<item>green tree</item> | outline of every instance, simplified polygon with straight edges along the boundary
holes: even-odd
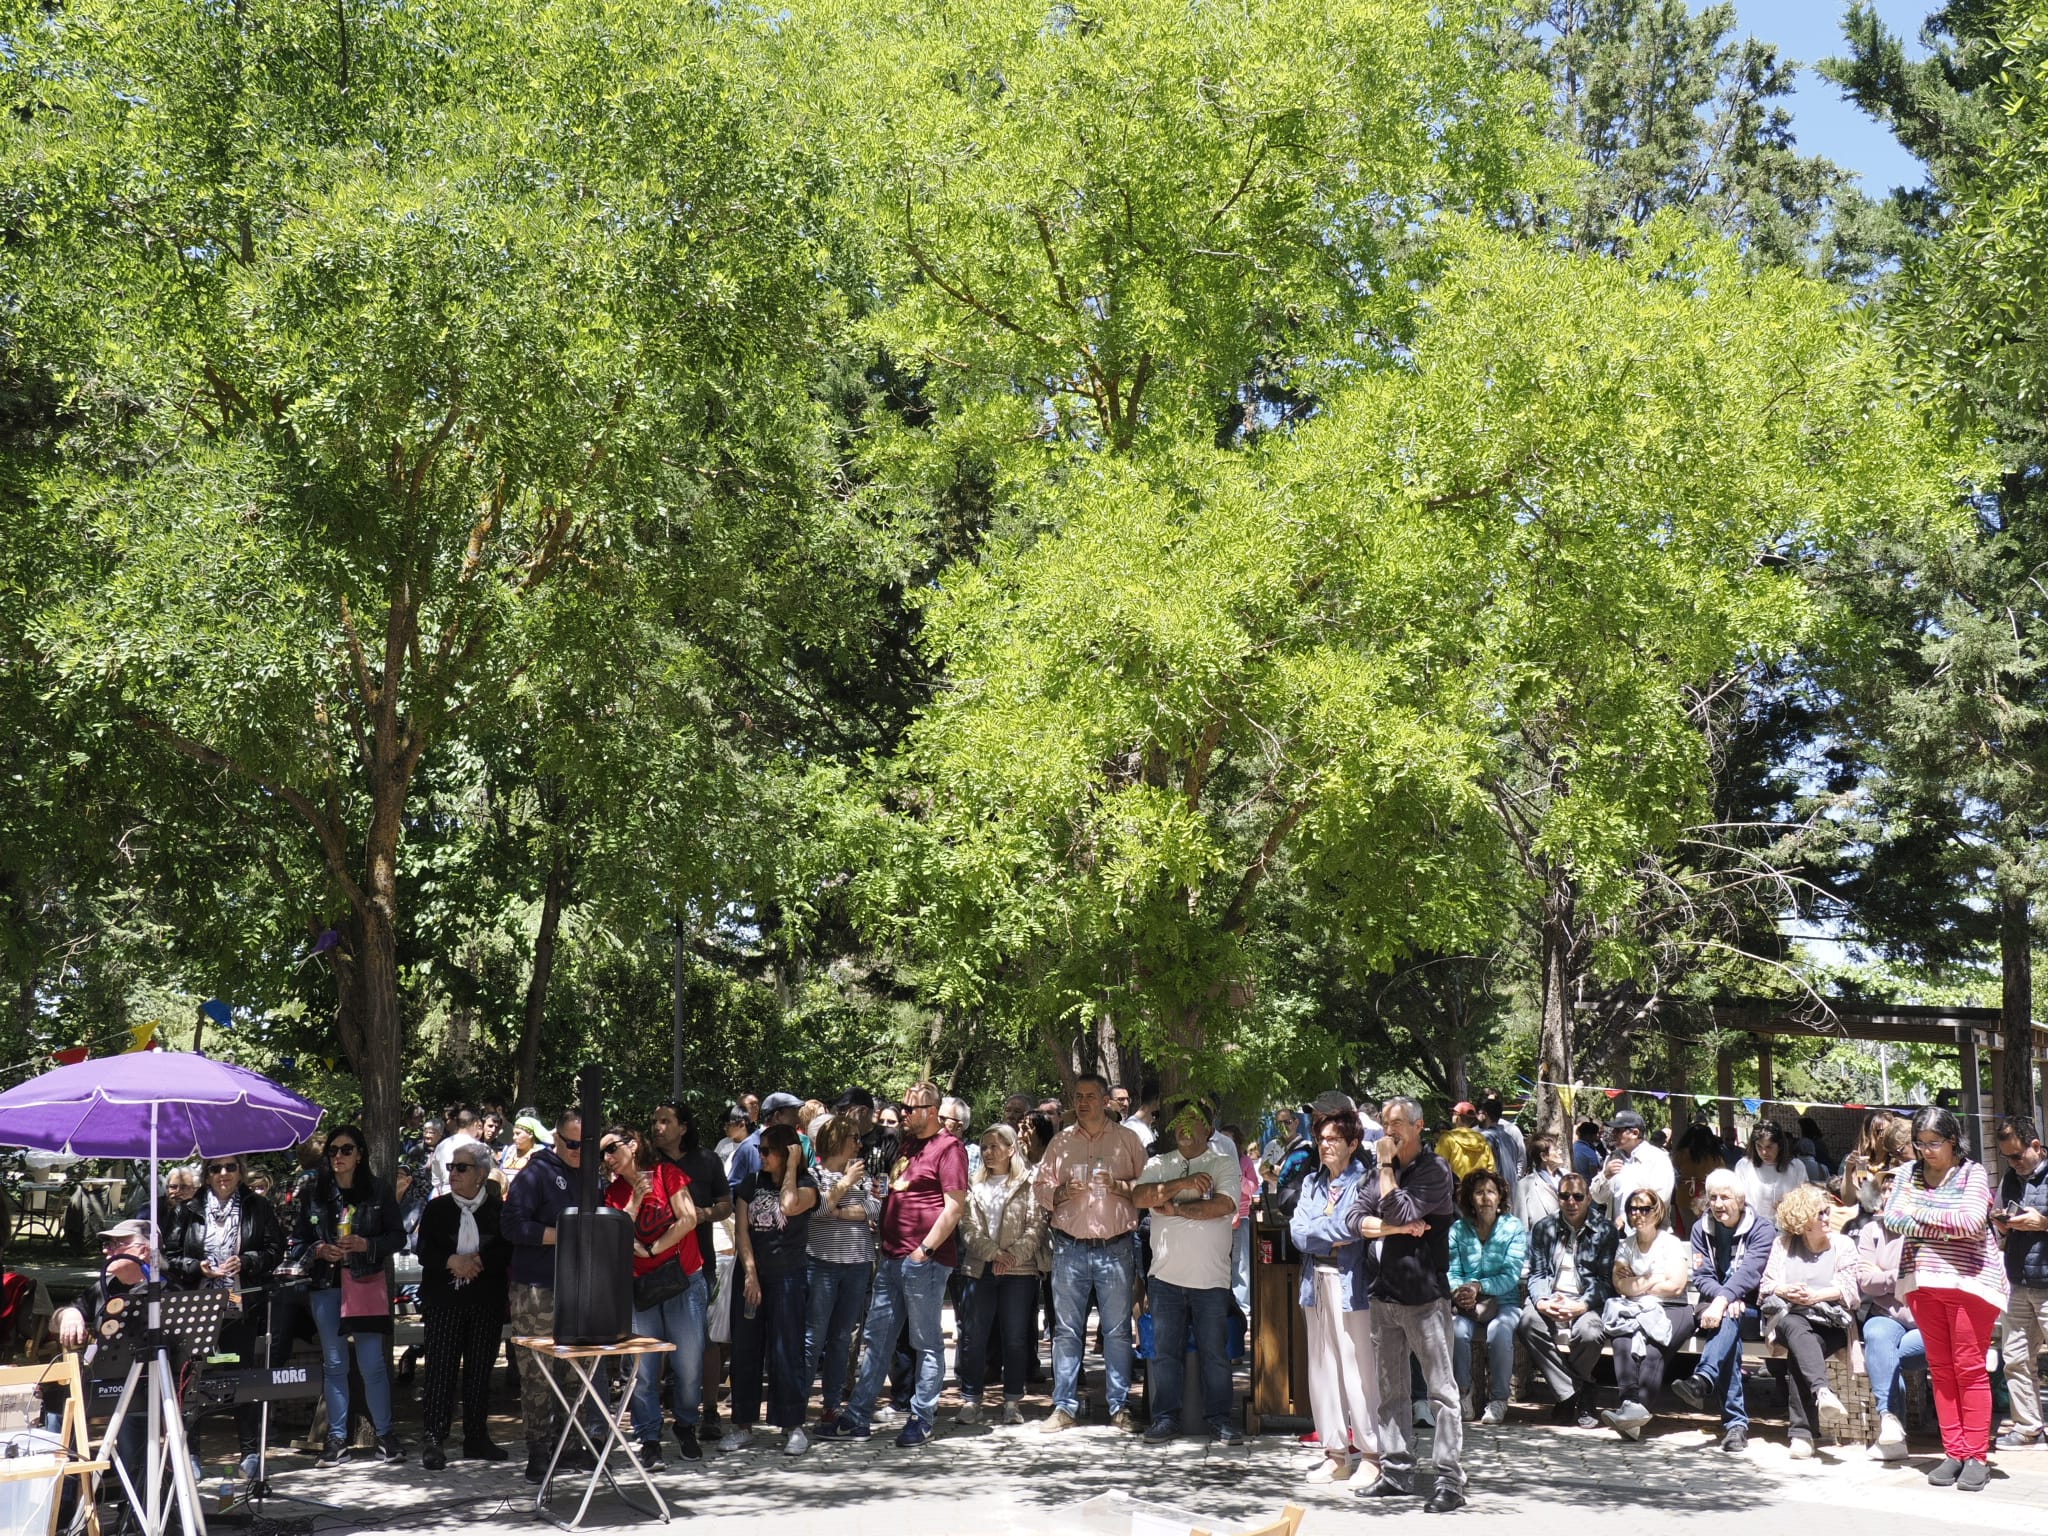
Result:
[[[405,823],[423,760],[519,684],[541,644],[575,631],[547,615],[581,596],[603,601],[605,573],[648,552],[646,534],[716,501],[779,491],[815,426],[802,385],[820,295],[802,146],[774,137],[740,81],[721,71],[714,22],[687,12],[554,6],[390,8],[277,0],[213,8],[126,2],[37,16],[14,30],[5,130],[10,288],[64,321],[48,330],[75,423],[40,493],[90,537],[98,569],[57,596],[37,637],[68,686],[113,698],[122,717],[200,766],[247,781],[270,817],[294,819],[316,850],[346,938],[328,957],[340,991],[337,1025],[379,1142],[394,1138],[402,1055],[398,964]]]

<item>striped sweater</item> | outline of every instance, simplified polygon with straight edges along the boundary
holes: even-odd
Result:
[[[1901,1300],[1918,1288],[1964,1290],[2005,1309],[2010,1289],[1998,1243],[1989,1221],[1991,1190],[1983,1165],[1965,1159],[1941,1183],[1931,1188],[1923,1186],[1921,1164],[1913,1162],[1895,1179],[1881,1217],[1885,1229],[1905,1237],[1896,1290]]]

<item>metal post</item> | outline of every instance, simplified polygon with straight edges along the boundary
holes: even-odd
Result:
[[[1960,1058],[1961,1099],[1972,1156],[1981,1163],[1983,1157],[1982,1096],[1978,1043],[1975,1030],[1966,1025],[1957,1025],[1956,1032]]]
[[[683,1059],[685,1024],[686,967],[683,925],[680,917],[672,919],[673,937],[673,971],[672,1000],[673,1022],[672,1045],[672,1086],[675,1104],[681,1108],[684,1085]]]

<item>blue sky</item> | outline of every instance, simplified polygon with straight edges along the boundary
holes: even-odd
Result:
[[[1844,52],[1839,20],[1847,5],[1831,0],[1734,0],[1743,31],[1778,45],[1782,53],[1802,63],[1800,87],[1792,103],[1795,133],[1801,151],[1821,155],[1862,175],[1865,193],[1880,198],[1895,185],[1917,184],[1921,178],[1917,161],[1900,149],[1890,135],[1841,98],[1839,89],[1809,68],[1815,60]],[[1891,30],[1903,34],[1916,55],[1918,29],[1935,0],[1876,0],[1875,9]]]

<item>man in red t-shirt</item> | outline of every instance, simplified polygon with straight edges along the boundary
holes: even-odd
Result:
[[[959,1263],[955,1233],[965,1207],[969,1168],[963,1144],[939,1125],[940,1090],[934,1083],[915,1084],[902,1101],[903,1136],[882,1208],[878,1245],[880,1254],[865,1332],[867,1345],[856,1390],[838,1421],[821,1429],[820,1439],[868,1439],[871,1415],[886,1381],[894,1339],[905,1325],[918,1366],[911,1414],[894,1443],[905,1448],[930,1440],[943,1380],[942,1305],[948,1281]]]

